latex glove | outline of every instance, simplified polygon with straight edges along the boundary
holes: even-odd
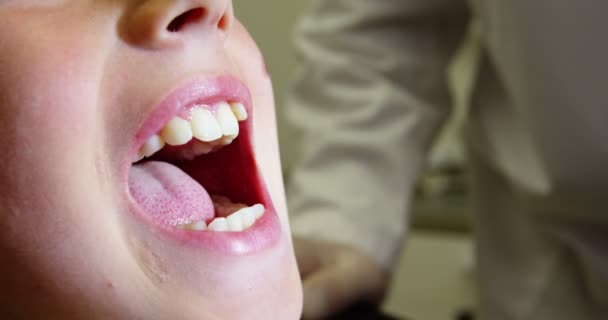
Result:
[[[321,240],[305,238],[295,236],[294,245],[296,257],[303,283],[304,297],[304,302],[302,319],[309,320],[325,319],[341,311],[354,303],[364,302],[380,303],[388,286],[388,275],[367,254],[348,246]]]

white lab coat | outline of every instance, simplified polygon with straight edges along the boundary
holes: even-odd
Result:
[[[330,0],[315,1],[297,29],[296,42],[301,61],[285,111],[298,140],[299,157],[291,177],[288,193],[293,233],[347,243],[366,251],[387,269],[392,268],[407,227],[407,211],[411,192],[434,136],[451,109],[445,81],[445,68],[472,18],[479,22],[483,49],[466,127],[469,156],[474,182],[477,253],[482,314],[484,319],[497,320],[533,319],[538,320],[568,320],[608,319],[608,127],[608,2],[600,0],[567,1],[563,0],[474,0],[471,4],[458,0]]]

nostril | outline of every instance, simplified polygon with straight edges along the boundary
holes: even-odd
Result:
[[[167,27],[168,32],[177,32],[181,30],[186,26],[191,23],[195,23],[202,20],[206,13],[205,9],[201,8],[195,8],[187,11],[174,18]]]
[[[227,30],[229,22],[229,17],[228,19],[227,15],[223,15],[219,21],[218,22],[218,29],[225,31]]]

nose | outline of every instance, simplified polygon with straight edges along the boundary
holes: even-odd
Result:
[[[178,45],[190,38],[197,38],[203,33],[216,33],[223,37],[229,31],[234,21],[234,15],[231,0],[149,0],[138,3],[127,19],[126,25],[128,38],[133,44],[150,49],[159,49]]]

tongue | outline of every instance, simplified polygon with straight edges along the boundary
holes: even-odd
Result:
[[[207,221],[214,218],[214,209],[212,201],[207,191],[187,174],[177,167],[166,162],[151,161],[132,166],[129,175],[129,186],[131,195],[148,216],[159,223],[170,225],[186,224],[203,220]]]

